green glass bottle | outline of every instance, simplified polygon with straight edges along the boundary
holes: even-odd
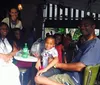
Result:
[[[25,45],[22,51],[22,56],[23,58],[27,58],[29,54],[29,52],[28,47],[26,42]]]

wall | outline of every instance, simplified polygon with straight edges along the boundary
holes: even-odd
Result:
[[[21,17],[23,24],[26,34],[26,37],[29,35],[33,28],[37,29],[36,30],[35,32],[36,38],[38,38],[42,36],[42,24],[43,20],[42,5],[39,3],[37,2],[40,0],[32,0],[24,1],[25,0],[22,1],[23,9],[21,12]]]

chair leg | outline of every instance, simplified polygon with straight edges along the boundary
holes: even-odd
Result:
[[[21,85],[24,85],[24,76],[22,72],[21,75]]]
[[[99,72],[97,76],[97,85],[100,85],[100,69]]]

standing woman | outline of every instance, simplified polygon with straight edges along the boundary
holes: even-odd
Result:
[[[11,8],[9,12],[9,17],[7,17],[2,20],[2,22],[6,22],[4,23],[8,24],[9,28],[9,34],[8,35],[11,40],[12,38],[12,29],[16,28],[20,28],[22,31],[23,26],[22,28],[22,23],[18,18],[18,10],[15,8]]]

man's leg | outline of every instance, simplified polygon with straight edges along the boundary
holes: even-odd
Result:
[[[50,68],[49,70],[41,74],[41,76],[49,77],[57,74],[61,74],[61,70],[59,69],[54,68]]]
[[[38,85],[63,85],[65,84],[61,84],[51,80],[48,78],[41,76],[36,76],[35,79],[34,79],[37,84]]]
[[[58,75],[54,75],[48,78],[41,76],[37,76],[35,77],[35,81],[37,84],[50,85],[65,85],[63,84],[67,83],[71,85],[75,85],[73,80],[72,80],[68,74],[56,74]]]

